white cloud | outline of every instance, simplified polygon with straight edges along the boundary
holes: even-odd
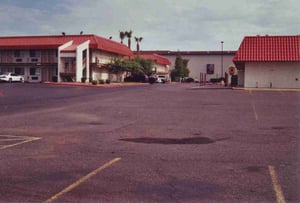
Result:
[[[36,4],[37,1],[24,0],[24,5],[13,4],[14,0],[10,0],[3,4],[0,9],[0,22],[2,26],[1,35],[59,34],[63,31],[69,34],[77,34],[82,30],[86,33],[91,33],[106,37],[113,36],[114,40],[119,41],[118,35],[120,31],[133,29],[133,36],[143,37],[144,39],[141,44],[141,49],[200,50],[220,50],[220,41],[225,41],[224,48],[228,50],[233,50],[237,49],[242,39],[245,35],[268,34],[299,34],[300,32],[298,12],[300,8],[300,2],[297,0],[267,0],[263,1],[259,0],[229,0],[225,1],[213,0],[154,0],[150,1],[144,0],[103,0],[99,1],[81,0],[64,0],[58,1],[44,0],[42,4]],[[26,5],[34,5],[28,8]]]

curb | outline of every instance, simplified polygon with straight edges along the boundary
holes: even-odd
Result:
[[[110,84],[106,84],[100,85],[102,84],[95,85],[83,83],[70,83],[60,82],[62,83],[54,82],[43,82],[43,84],[48,85],[58,86],[71,87],[81,87],[98,88],[113,88],[122,87],[131,86],[129,87],[136,86],[143,86],[150,85],[147,83],[119,83],[113,84],[115,83]]]
[[[236,87],[232,87],[232,90],[236,90],[249,91],[275,91],[284,92],[282,91],[289,92],[300,92],[300,89],[292,89],[276,88],[250,88]]]

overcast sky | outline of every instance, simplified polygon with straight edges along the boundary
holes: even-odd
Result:
[[[81,30],[86,34],[94,34],[108,38],[112,36],[114,40],[119,41],[119,31],[133,30],[133,37],[144,37],[140,45],[142,50],[179,50],[183,51],[192,50],[204,51],[205,50],[221,50],[221,41],[224,41],[224,50],[237,50],[244,36],[258,35],[300,35],[300,0],[295,0],[0,0],[0,36],[33,35],[55,35],[63,33],[70,34],[79,34]],[[132,42],[133,50],[135,50],[135,42]]]

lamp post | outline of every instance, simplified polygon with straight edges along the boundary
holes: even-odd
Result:
[[[221,77],[223,77],[223,45],[224,41],[221,41]]]

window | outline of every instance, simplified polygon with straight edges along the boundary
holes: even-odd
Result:
[[[21,57],[21,51],[19,50],[15,50],[14,53],[14,57]]]
[[[15,68],[15,73],[18,75],[24,75],[24,68]]]
[[[29,53],[30,57],[40,57],[40,51],[34,50],[30,50]]]
[[[36,75],[36,68],[30,68],[30,75]]]
[[[34,68],[30,68],[30,75],[40,75],[40,68],[36,68],[32,67]]]
[[[19,50],[15,50],[14,53],[14,57],[24,57],[25,55],[25,51]]]

